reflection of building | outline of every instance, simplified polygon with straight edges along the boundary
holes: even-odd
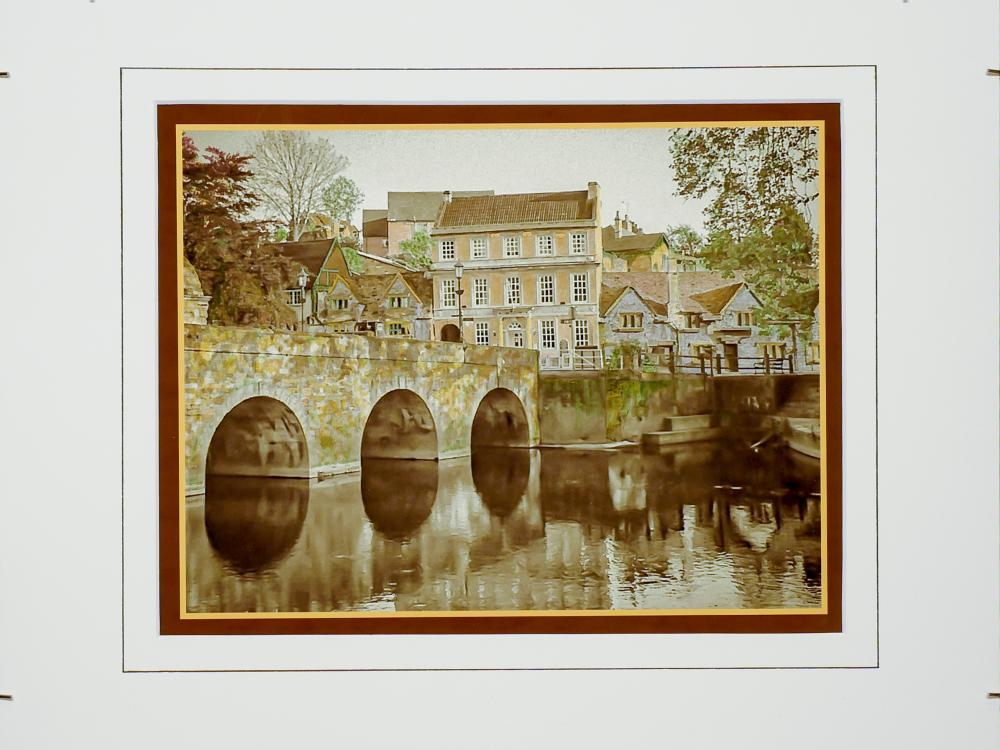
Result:
[[[586,191],[469,196],[446,194],[431,230],[434,290],[435,339],[460,340],[476,344],[534,348],[540,350],[542,367],[570,366],[574,360],[588,359],[600,367],[597,324],[602,252],[600,225],[600,199],[598,183],[590,182]],[[465,267],[460,296],[456,271],[457,263]],[[461,296],[463,329],[459,334],[458,304]]]
[[[390,191],[387,195],[387,209],[363,209],[364,251],[374,255],[393,257],[400,255],[400,242],[410,239],[418,232],[430,233],[438,214],[445,194],[441,191]],[[492,194],[492,191],[456,191],[453,196],[466,197]]]

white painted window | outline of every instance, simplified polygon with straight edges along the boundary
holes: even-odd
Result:
[[[554,277],[550,275],[543,275],[538,278],[538,304],[550,304],[554,303],[554,290],[555,288]]]
[[[488,279],[484,278],[475,278],[473,281],[473,305],[477,307],[484,307],[489,306],[489,292]]]
[[[447,239],[439,241],[439,260],[455,260],[455,239]]]
[[[473,237],[470,241],[470,257],[474,259],[482,259],[487,257],[488,253],[487,238],[483,237]]]
[[[641,329],[643,324],[643,313],[630,312],[628,313],[622,313],[620,316],[620,327],[624,329]]]
[[[578,348],[590,346],[590,326],[588,320],[575,319],[573,322],[574,340],[575,346]]]
[[[408,328],[405,324],[398,322],[391,322],[388,324],[387,331],[388,335],[393,336],[408,336],[409,332]]]
[[[346,298],[334,298],[334,309],[339,310],[345,310],[349,308],[350,299]]]
[[[453,308],[457,306],[456,283],[456,279],[443,279],[441,282],[441,308]]]
[[[540,323],[540,348],[545,349],[556,349],[556,325],[554,320],[542,320]]]
[[[303,290],[299,288],[286,290],[286,302],[290,305],[302,305],[304,300]]]
[[[352,320],[347,322],[340,322],[331,324],[330,328],[331,328],[333,332],[342,333],[353,333],[355,328],[355,324]]]
[[[503,251],[504,257],[519,257],[521,254],[521,237],[516,235],[511,236],[505,236],[503,239]]]
[[[391,309],[392,308],[401,308],[408,307],[408,296],[398,296],[391,296],[389,299]]]
[[[746,311],[744,312],[737,312],[736,316],[737,318],[737,325],[741,327],[751,327],[753,318],[752,312]]]
[[[550,256],[554,255],[554,241],[552,235],[535,235],[535,250],[537,256]]]
[[[514,276],[505,278],[505,305],[522,305],[521,286],[521,281],[520,277]]]
[[[490,345],[490,326],[489,322],[475,322],[475,343],[478,345]]]
[[[575,273],[571,275],[571,282],[572,302],[577,303],[584,303],[589,301],[589,278],[587,273]]]
[[[574,232],[569,235],[570,241],[570,254],[586,254],[587,250],[587,235],[583,232]]]

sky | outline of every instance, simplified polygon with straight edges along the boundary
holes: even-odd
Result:
[[[668,144],[669,128],[580,128],[504,129],[392,130],[336,130],[312,131],[316,137],[328,139],[350,162],[342,174],[354,180],[366,197],[360,208],[385,209],[388,191],[493,190],[496,194],[585,190],[589,181],[598,181],[602,191],[602,224],[610,224],[617,209],[626,212],[646,232],[663,231],[667,226],[686,224],[701,232],[703,202],[676,197]],[[198,148],[214,146],[223,150],[247,153],[256,131],[188,131]],[[361,209],[353,216],[353,223],[361,227]]]

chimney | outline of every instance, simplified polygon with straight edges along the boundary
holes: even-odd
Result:
[[[622,222],[619,211],[616,211],[614,222],[614,238],[620,238],[622,229]]]
[[[633,220],[631,223],[631,232],[634,234],[638,234],[639,230],[638,231],[637,225]]]
[[[622,230],[622,234],[625,235],[631,234],[630,228],[631,224],[627,213],[626,213],[623,221]]]
[[[452,199],[452,194],[450,190],[445,190],[443,193],[443,203],[450,204]]]
[[[600,188],[599,184],[595,181],[589,181],[587,192],[588,203],[591,203],[593,207],[592,216],[598,229],[602,226],[601,217]]]

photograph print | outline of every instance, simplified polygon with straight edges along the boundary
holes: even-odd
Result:
[[[160,632],[172,634],[419,633],[833,632],[841,628],[839,105],[816,103],[667,105],[160,105],[158,113],[160,240]]]

